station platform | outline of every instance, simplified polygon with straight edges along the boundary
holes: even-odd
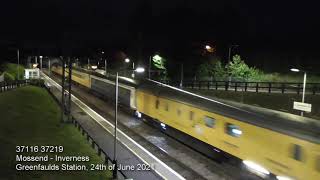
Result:
[[[136,167],[140,164],[150,165],[151,169],[150,170],[132,171],[123,171],[127,178],[132,179],[144,179],[148,180],[155,179],[186,179],[170,167],[165,163],[155,156],[141,145],[136,142],[125,133],[118,128],[117,135],[117,156],[118,166],[132,165]],[[90,135],[95,141],[103,151],[113,158],[114,129],[114,125],[107,120],[92,109],[79,99],[72,95],[72,110],[71,114],[78,122]],[[61,86],[56,82],[52,79],[43,73],[42,72],[42,76],[46,82],[50,84],[50,91],[57,99],[61,99]]]

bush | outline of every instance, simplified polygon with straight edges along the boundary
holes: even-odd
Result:
[[[24,79],[24,67],[21,65],[19,65],[19,68],[17,64],[10,63],[6,63],[0,68],[4,71],[8,73],[12,76],[13,76],[14,79],[18,79],[18,70],[19,72],[19,79]]]
[[[9,82],[10,82],[15,80],[15,77],[11,74],[7,72],[4,72],[4,81]]]
[[[31,85],[39,86],[44,87],[44,82],[46,82],[42,79],[31,79],[30,82]]]

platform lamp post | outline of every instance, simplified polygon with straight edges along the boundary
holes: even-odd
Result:
[[[42,72],[42,62],[43,56],[39,56],[40,62],[40,69]]]
[[[20,53],[18,48],[17,51],[17,58],[18,64],[17,71],[18,69],[17,73],[18,75],[17,80],[19,80],[19,75],[20,77],[19,73],[20,59]]]
[[[306,84],[307,72],[299,69],[293,68],[289,69],[293,72],[303,72],[304,73],[303,84],[303,90],[302,99],[302,103],[304,103],[305,99],[305,92]],[[304,116],[304,112],[302,110],[301,112],[301,116]]]
[[[105,76],[107,76],[107,61],[106,57],[104,61],[105,69]]]
[[[114,158],[112,162],[114,166],[113,173],[113,179],[116,179],[117,177],[117,145],[116,146],[117,138],[117,134],[118,116],[118,86],[119,86],[118,82],[119,76],[117,71],[116,75],[115,84],[115,116],[114,133]],[[131,71],[139,73],[143,73],[145,70],[145,69],[141,67],[137,67],[136,69],[132,69]]]
[[[51,73],[51,61],[49,56],[48,61],[48,69],[49,73],[48,71],[50,77]]]
[[[229,46],[228,55],[228,64],[230,64],[231,60],[232,49],[235,47],[239,47],[239,45],[235,44]],[[231,78],[231,77],[230,74],[228,80],[229,78],[229,84],[230,86]]]
[[[130,63],[131,60],[128,58],[126,58],[125,61],[126,63]],[[132,63],[132,69],[135,69],[135,64],[133,60]],[[134,72],[136,71],[133,71],[131,76],[132,76],[133,79],[135,77],[135,73]]]

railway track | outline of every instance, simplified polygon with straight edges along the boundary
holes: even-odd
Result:
[[[250,179],[254,180],[263,179],[238,166],[234,166],[227,162],[218,163],[193,149],[185,145],[155,128],[140,120],[133,117],[128,113],[122,111],[119,114],[119,127],[129,135],[136,141],[143,146],[148,148],[149,151],[153,153],[171,167],[188,179]],[[101,115],[112,121],[114,112],[111,104],[104,101],[88,92],[88,89],[78,86],[73,85],[73,94],[88,104],[92,108]],[[60,83],[59,78],[54,75],[54,80]]]

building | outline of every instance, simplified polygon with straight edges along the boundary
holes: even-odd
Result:
[[[33,69],[25,69],[25,79],[39,79],[40,77],[40,72],[39,68],[35,68]]]

